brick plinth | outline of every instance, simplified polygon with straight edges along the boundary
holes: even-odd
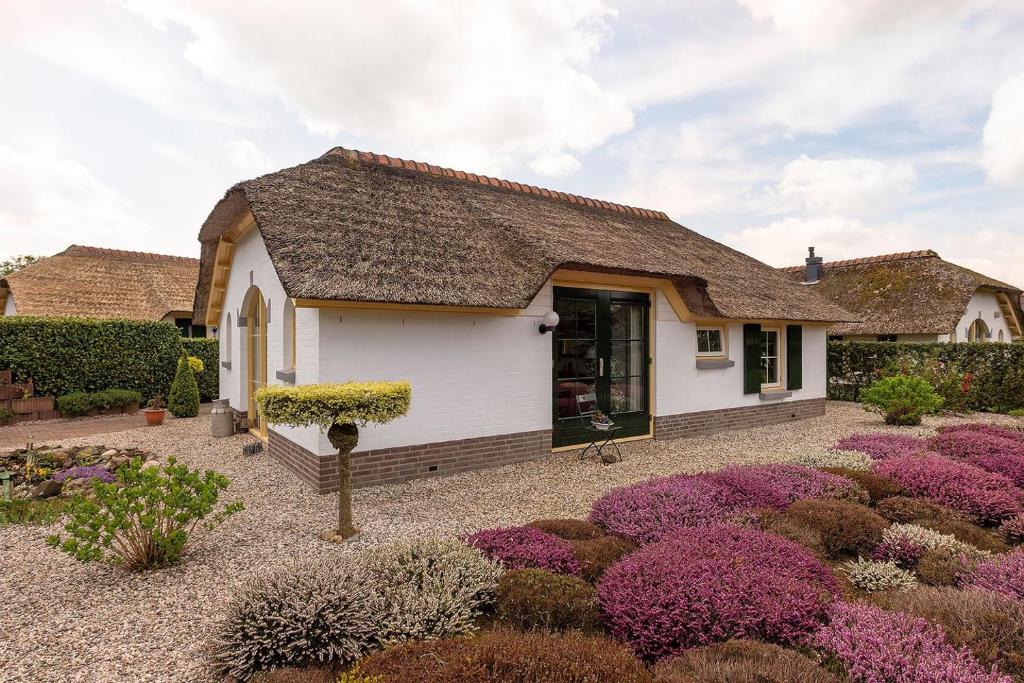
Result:
[[[664,416],[654,417],[655,435],[657,439],[674,439],[695,436],[728,430],[754,427],[791,421],[823,415],[825,411],[825,398],[794,401],[783,401],[758,405]]]
[[[353,453],[353,487],[359,487],[399,483],[419,478],[450,474],[511,464],[538,458],[549,454],[551,446],[551,430],[535,431],[357,452]],[[320,493],[337,491],[337,457],[332,455],[320,456],[294,443],[271,429],[268,433],[268,453]]]

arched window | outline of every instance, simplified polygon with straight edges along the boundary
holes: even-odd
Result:
[[[232,351],[232,319],[230,311],[226,318],[226,324],[221,335],[221,345],[222,361],[230,363]]]
[[[981,342],[989,340],[990,334],[987,324],[980,318],[973,321],[968,329],[968,342]]]
[[[1002,343],[1003,341],[1004,343],[1004,332],[1001,328],[998,332],[998,342]]]
[[[286,299],[284,306],[283,323],[282,327],[283,337],[283,362],[286,367],[292,369],[296,368],[296,321],[295,308],[291,299]]]

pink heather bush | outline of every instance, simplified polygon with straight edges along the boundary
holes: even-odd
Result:
[[[924,497],[952,509],[963,513],[980,522],[992,522],[1021,513],[1024,509],[1021,502],[1024,492],[1003,475],[987,472],[970,464],[954,461],[936,454],[925,454],[918,456],[904,456],[891,458],[877,462],[873,468],[875,472],[898,483],[911,495]]]
[[[563,574],[578,576],[582,569],[574,554],[571,543],[566,540],[532,527],[523,526],[482,530],[465,537],[465,541],[468,545],[477,548],[489,558],[499,562],[509,569],[537,568]]]
[[[977,661],[967,648],[957,648],[947,643],[942,628],[923,619],[896,612],[888,612],[872,606],[835,602],[829,611],[830,623],[819,631],[814,638],[815,644],[835,657],[843,664],[850,680],[862,683],[1013,683],[1011,677],[1000,674],[996,668],[987,669]]]
[[[918,544],[905,537],[898,537],[881,542],[872,553],[872,559],[880,562],[891,561],[898,566],[905,569],[913,568],[922,557],[926,549],[923,545]]]
[[[908,435],[881,433],[863,433],[849,436],[842,439],[836,443],[835,448],[839,450],[858,451],[866,453],[874,459],[883,459],[891,457],[916,454],[926,449],[926,440]]]
[[[1019,549],[1007,554],[995,556],[977,565],[970,571],[960,578],[960,583],[963,588],[972,588],[986,590],[1020,601],[1024,601],[1024,549]]]
[[[1018,486],[1024,486],[1024,444],[1016,440],[979,431],[948,430],[929,440],[929,449],[947,457],[967,462],[987,471],[1005,475]]]
[[[1014,440],[1020,443],[1024,443],[1024,431],[987,424],[981,423],[970,423],[964,424],[940,427],[939,432],[943,434],[969,432],[986,434],[992,436],[1007,438]]]
[[[855,483],[844,477],[797,465],[765,465],[761,466],[732,466],[718,472],[666,477],[616,489],[606,494],[594,503],[589,519],[612,533],[642,544],[656,541],[680,529],[724,522],[754,508],[781,509],[802,498],[841,498],[856,499],[864,494]]]
[[[1006,520],[1002,523],[999,529],[1003,536],[1009,541],[1017,543],[1024,543],[1024,513]]]
[[[666,540],[640,548],[607,570],[597,587],[601,607],[613,636],[628,643],[640,658],[650,661],[681,653],[687,649],[733,638],[751,638],[783,643],[802,641],[822,624],[828,603],[838,591],[837,582],[825,566],[798,544],[774,535],[732,524],[682,530]]]

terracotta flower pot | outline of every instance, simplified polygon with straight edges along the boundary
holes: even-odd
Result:
[[[147,408],[143,410],[148,426],[157,426],[163,423],[166,413],[166,409],[155,409]]]

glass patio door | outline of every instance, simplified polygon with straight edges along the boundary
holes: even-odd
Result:
[[[554,308],[561,320],[553,335],[553,443],[555,447],[580,444],[588,441],[579,416],[580,408],[577,396],[595,393],[599,408],[621,427],[618,437],[646,435],[650,430],[649,385],[649,341],[648,336],[649,296],[641,293],[556,287],[554,291]]]
[[[248,312],[247,324],[249,387],[248,413],[250,429],[262,436],[267,436],[267,425],[259,414],[254,397],[257,390],[266,385],[267,377],[267,367],[266,350],[267,346],[266,331],[266,306],[260,291],[253,291]]]

